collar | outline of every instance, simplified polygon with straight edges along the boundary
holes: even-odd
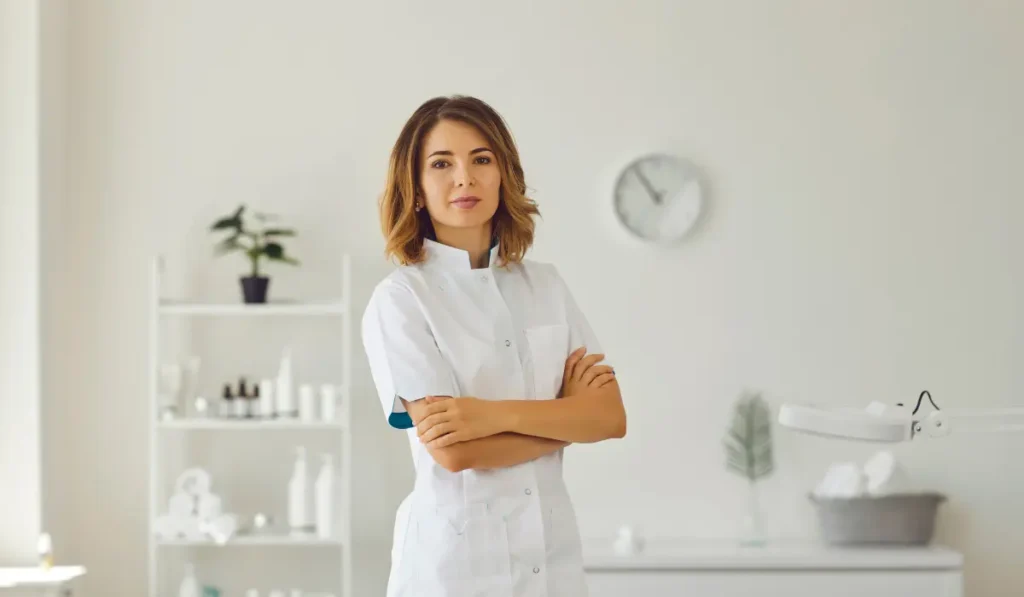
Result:
[[[447,245],[424,237],[423,244],[426,256],[426,263],[453,271],[471,271],[472,267],[469,252],[465,250]],[[490,249],[489,260],[489,267],[495,267],[499,252],[499,245],[496,241]]]

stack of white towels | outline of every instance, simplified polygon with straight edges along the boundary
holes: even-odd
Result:
[[[912,491],[911,484],[905,469],[898,463],[890,451],[879,451],[871,457],[862,465],[852,462],[838,462],[829,466],[824,476],[813,491],[815,496],[825,498],[847,498],[880,496],[907,493]]]

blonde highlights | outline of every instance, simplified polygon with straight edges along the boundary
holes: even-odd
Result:
[[[525,179],[517,148],[504,120],[491,106],[476,98],[466,96],[434,97],[423,103],[405,123],[391,152],[385,189],[379,200],[380,220],[383,234],[386,240],[385,255],[396,259],[402,265],[417,263],[423,260],[423,239],[434,237],[433,226],[426,209],[416,211],[416,197],[420,184],[420,162],[423,140],[436,124],[443,120],[457,121],[476,127],[487,140],[496,158],[501,175],[499,202],[492,221],[492,238],[499,243],[498,259],[502,265],[520,262],[533,242],[535,226],[534,217],[540,214],[536,203],[526,195]]]

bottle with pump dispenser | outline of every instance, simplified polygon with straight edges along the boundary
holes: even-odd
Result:
[[[288,525],[292,534],[309,534],[313,529],[312,513],[310,508],[311,502],[309,492],[309,481],[305,447],[299,445],[295,450],[296,457],[288,487]]]
[[[333,460],[333,456],[330,452],[321,455],[322,463],[315,484],[316,533],[320,538],[329,539],[334,536],[334,522],[333,517],[335,481]]]

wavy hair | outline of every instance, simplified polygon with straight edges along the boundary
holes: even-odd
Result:
[[[540,214],[536,202],[526,196],[526,185],[518,150],[503,118],[488,104],[474,97],[456,95],[449,97],[435,97],[423,103],[406,122],[391,152],[385,189],[379,200],[380,220],[386,242],[385,255],[405,265],[421,262],[424,257],[423,238],[437,239],[427,210],[415,211],[416,194],[420,187],[420,162],[423,140],[436,124],[443,120],[458,121],[475,127],[487,140],[496,157],[501,176],[498,206],[492,220],[492,243],[497,242],[499,246],[498,258],[501,265],[521,262],[534,237],[535,223],[533,217]]]

